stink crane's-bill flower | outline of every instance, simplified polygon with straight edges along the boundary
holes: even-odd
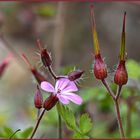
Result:
[[[51,97],[50,95],[51,98],[50,98],[53,103],[52,97],[55,99],[55,105],[57,100],[58,99],[61,103],[65,104],[69,104],[70,102],[71,101],[76,104],[80,105],[82,102],[82,98],[78,95],[77,95],[74,93],[72,93],[78,91],[78,89],[76,85],[73,81],[71,81],[67,78],[59,78],[56,82],[55,87],[53,87],[53,85],[48,82],[44,81],[41,84],[41,88],[45,91],[51,93]],[[49,105],[52,104],[52,103],[49,103]],[[48,103],[48,100],[47,101]]]

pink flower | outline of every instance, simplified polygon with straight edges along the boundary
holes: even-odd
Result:
[[[78,89],[75,83],[66,78],[61,78],[57,80],[55,87],[53,87],[50,83],[45,81],[41,82],[41,88],[45,91],[51,93],[58,98],[61,103],[65,104],[69,104],[70,101],[74,102],[76,104],[80,105],[82,102],[82,98],[79,96],[73,93],[73,92],[78,91]]]

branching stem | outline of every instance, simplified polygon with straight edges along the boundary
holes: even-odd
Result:
[[[103,79],[102,82],[105,87],[107,90],[109,94],[112,98],[114,102],[116,111],[117,118],[120,132],[121,137],[124,138],[125,138],[123,127],[121,118],[119,106],[118,102],[121,92],[122,86],[118,86],[117,92],[115,96],[114,94],[110,87],[105,79]]]

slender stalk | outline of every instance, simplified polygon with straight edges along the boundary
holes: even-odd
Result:
[[[56,81],[57,77],[53,70],[51,66],[49,66],[48,69],[52,76]]]
[[[32,133],[30,139],[32,139],[36,132],[42,118],[45,112],[45,108],[40,115],[37,121]]]
[[[102,81],[103,84],[106,88],[109,94],[112,98],[114,100],[115,100],[115,96],[108,84],[106,80],[104,78]]]
[[[117,117],[118,122],[119,126],[120,133],[122,138],[125,138],[124,132],[123,128],[122,123],[120,112],[118,101],[119,100],[114,100],[115,106]]]
[[[126,129],[127,127],[126,134],[126,135],[130,137],[131,135],[132,128],[131,121],[131,106],[127,104],[128,106],[127,111],[127,115],[126,126],[127,126]]]
[[[117,94],[116,94],[115,98],[117,101],[120,96],[122,87],[122,86],[118,86],[117,90]]]
[[[115,96],[110,87],[105,79],[103,79],[102,82],[103,84],[106,88],[109,94],[112,98],[115,104],[115,106],[117,117],[119,128],[121,137],[124,138],[125,138],[124,132],[123,128],[122,123],[120,112],[118,101],[119,98],[121,93],[122,86],[120,86],[118,87],[116,96]]]
[[[16,130],[9,138],[9,139],[13,139],[11,138],[18,132],[22,130],[20,129]]]
[[[62,120],[60,115],[59,114],[58,112],[58,126],[59,124],[58,131],[59,132],[58,135],[59,133],[58,138],[61,139],[62,137]]]

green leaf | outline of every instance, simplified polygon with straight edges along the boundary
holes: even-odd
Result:
[[[5,134],[4,137],[8,138],[14,134],[14,131],[10,128],[5,126],[4,128],[3,126],[3,130]],[[15,134],[12,138],[17,138]]]
[[[128,60],[127,63],[127,67],[129,78],[138,79],[140,79],[140,64],[137,62],[133,60]]]
[[[23,132],[22,130],[20,137],[21,135],[21,138],[28,138],[32,132],[33,128],[34,127],[28,127],[30,128],[26,128]]]
[[[80,139],[88,139],[89,137],[80,133],[76,132],[75,132],[73,136],[73,138]]]
[[[58,111],[61,116],[62,117],[69,128],[75,131],[78,131],[78,126],[77,128],[75,117],[73,113],[68,107],[63,105],[60,103],[58,103],[57,106]]]
[[[85,134],[86,134],[90,131],[91,131],[93,124],[91,119],[87,113],[83,114],[80,118],[79,127],[82,133]]]

